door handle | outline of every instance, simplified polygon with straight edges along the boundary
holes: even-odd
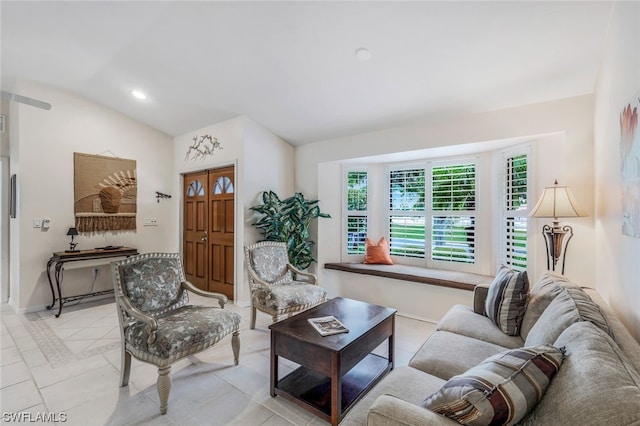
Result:
[[[201,239],[201,241],[207,241],[208,239],[207,235],[205,234]]]

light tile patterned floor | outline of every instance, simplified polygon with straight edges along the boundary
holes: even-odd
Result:
[[[172,368],[172,385],[167,416],[160,416],[156,387],[157,369],[153,366],[133,359],[129,386],[119,388],[120,338],[115,306],[112,300],[107,299],[64,308],[61,318],[54,318],[52,310],[18,316],[8,305],[2,305],[2,325],[0,331],[0,407],[4,420],[5,413],[31,413],[31,418],[47,413],[51,424],[64,418],[64,425],[248,425],[321,425],[327,423],[283,399],[269,396],[269,316],[259,313],[256,330],[249,330],[249,309],[229,304],[225,308],[242,314],[240,364],[234,367],[229,337],[206,351],[178,362]],[[398,316],[396,320],[396,365],[406,365],[412,355],[435,329],[433,324]],[[281,374],[288,374],[296,365],[281,359]],[[191,303],[210,304],[208,299],[191,296]],[[386,345],[381,345],[379,352],[384,353]]]

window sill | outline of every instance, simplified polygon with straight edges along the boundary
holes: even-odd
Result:
[[[473,291],[476,286],[480,285],[489,286],[495,277],[470,273],[426,268],[413,266],[401,265],[379,265],[356,263],[325,263],[325,269],[376,276],[420,283],[425,284],[464,290]]]

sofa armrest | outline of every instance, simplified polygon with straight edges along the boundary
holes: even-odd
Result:
[[[473,301],[473,306],[474,312],[481,315],[485,315],[485,303],[488,293],[489,287],[487,286],[478,285],[474,288]]]
[[[399,425],[406,426],[443,425],[458,426],[460,424],[443,416],[426,409],[415,405],[393,396],[386,394],[379,396],[369,410],[367,421],[367,426],[382,426]]]

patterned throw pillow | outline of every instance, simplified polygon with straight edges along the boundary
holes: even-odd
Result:
[[[539,402],[552,379],[559,369],[564,357],[564,350],[550,345],[537,345],[539,346],[514,349],[493,356],[462,374],[451,378],[437,392],[425,399],[423,407],[456,421],[461,424],[478,426],[483,425],[511,425],[520,421]]]
[[[376,245],[370,238],[366,238],[365,243],[365,257],[364,264],[381,264],[392,265],[393,262],[390,256],[390,251],[388,243],[385,237],[382,237]]]
[[[503,265],[499,268],[495,277],[489,288],[485,304],[486,315],[506,334],[512,336],[519,335],[520,327],[526,308],[526,304],[529,287],[528,275],[526,271],[515,271]]]

